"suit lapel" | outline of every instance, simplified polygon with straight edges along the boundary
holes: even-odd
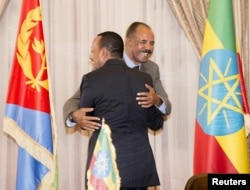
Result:
[[[148,73],[147,72],[147,67],[146,69],[144,62],[143,64],[142,62],[140,71]]]

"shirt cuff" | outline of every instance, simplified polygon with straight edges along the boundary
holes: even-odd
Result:
[[[66,122],[67,127],[69,127],[70,128],[75,126],[76,124],[76,123],[71,121],[69,117],[67,117]]]
[[[158,108],[159,111],[163,113],[162,114],[166,115],[164,114],[166,114],[166,105],[162,98],[160,97],[162,99],[163,103],[159,106],[156,106],[154,107]]]

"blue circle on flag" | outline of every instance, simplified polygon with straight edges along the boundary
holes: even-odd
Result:
[[[94,175],[99,178],[106,178],[109,174],[111,170],[112,162],[110,153],[105,150],[100,150],[97,154],[95,162],[93,168],[93,175]]]
[[[222,136],[234,133],[243,127],[244,121],[242,107],[242,96],[240,86],[240,79],[238,67],[237,56],[235,52],[229,50],[222,49],[211,51],[204,56],[201,63],[201,67],[199,79],[198,99],[197,104],[197,110],[196,117],[200,125],[207,134],[215,136]]]

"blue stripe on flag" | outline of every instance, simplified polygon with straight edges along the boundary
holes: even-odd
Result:
[[[10,118],[14,120],[20,128],[37,142],[52,153],[53,153],[52,135],[51,126],[51,118],[50,114],[49,114],[35,110],[28,109],[12,104],[6,104],[5,115]]]
[[[40,185],[41,181],[46,174],[47,174],[49,170],[43,165],[35,159],[24,149],[19,146],[18,149],[18,160],[17,175],[16,186],[16,190],[37,190],[39,185]]]

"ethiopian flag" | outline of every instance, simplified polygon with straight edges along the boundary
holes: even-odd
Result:
[[[14,139],[18,146],[17,174],[16,179],[16,190],[50,190],[57,189],[57,138],[55,122],[50,90],[48,69],[43,32],[41,8],[39,0],[23,0],[21,10],[19,26],[17,34],[16,46],[14,54],[12,69],[10,76],[8,93],[6,99],[4,123],[4,132]]]
[[[116,155],[115,148],[112,143],[110,127],[106,124],[104,118],[102,121],[102,126],[100,130],[96,144],[94,150],[90,163],[90,165],[87,171],[87,178],[88,190],[119,190],[120,188],[120,179],[119,172],[117,166],[116,159]]]
[[[231,0],[210,0],[209,8],[205,28],[201,65],[199,79],[195,133],[194,160],[194,174],[209,173],[250,173],[249,167],[247,145],[245,130],[242,94],[240,83],[240,77],[238,63],[234,25],[233,8]]]

